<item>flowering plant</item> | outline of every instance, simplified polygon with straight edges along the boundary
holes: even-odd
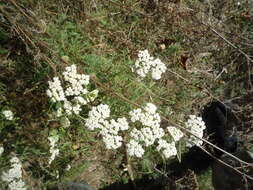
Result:
[[[7,182],[10,190],[25,190],[27,189],[25,183],[22,179],[22,165],[20,159],[16,157],[12,157],[10,160],[11,164],[11,169],[5,172],[3,172],[1,177],[2,181]]]
[[[120,147],[124,141],[126,144],[127,152],[130,156],[134,156],[139,158],[143,156],[146,148],[151,146],[155,146],[157,151],[161,152],[166,158],[177,155],[177,151],[176,146],[177,142],[181,140],[184,135],[182,131],[177,128],[173,126],[168,126],[166,129],[162,128],[160,124],[161,120],[160,116],[157,112],[157,108],[153,103],[148,103],[142,108],[135,109],[129,112],[130,119],[124,117],[116,119],[110,119],[110,110],[109,106],[105,104],[101,104],[95,107],[93,107],[89,113],[84,126],[90,130],[99,129],[99,134],[101,135],[107,149],[116,149]],[[201,121],[201,118],[194,116],[190,116],[190,119],[186,122],[186,126],[195,134],[202,137],[200,134],[203,134],[203,130],[205,129],[203,121]],[[195,137],[191,135],[189,140],[191,144],[201,145],[200,141]],[[198,130],[198,131],[194,133],[196,130],[196,125]]]
[[[61,81],[59,77],[54,77],[53,80],[48,82],[49,84],[49,88],[46,92],[48,96],[54,103],[59,103],[56,105],[58,105],[56,113],[57,117],[58,117],[62,116],[65,112],[66,115],[79,114],[82,109],[82,106],[87,104],[89,102],[94,101],[98,93],[98,90],[90,91],[88,91],[88,86],[90,77],[89,76],[89,75],[82,74],[78,74],[76,65],[73,64],[72,66],[66,67],[62,77],[63,81]]]
[[[101,104],[96,107],[92,107],[92,109],[89,113],[89,117],[86,121],[85,125],[88,129],[93,130],[97,127],[100,131],[100,133],[107,149],[115,149],[119,148],[122,144],[123,138],[119,134],[120,131],[124,131],[128,129],[129,127],[128,123],[125,117],[119,118],[117,120],[111,119],[109,121],[110,114],[110,110],[109,106],[104,104]]]
[[[138,59],[137,59],[133,68],[133,69],[141,78],[145,78],[148,73],[151,72],[152,77],[154,80],[158,80],[161,78],[161,74],[165,72],[166,70],[167,69],[165,64],[158,58],[156,58],[156,59],[149,54],[148,50],[143,50],[145,51],[139,51],[138,54]]]
[[[109,106],[109,105],[103,103],[92,107],[88,113],[88,117],[84,118],[85,122],[84,127],[89,130],[96,130],[101,138],[105,145],[106,149],[113,150],[119,149],[124,143],[126,148],[126,153],[131,157],[141,158],[150,150],[158,151],[163,157],[167,159],[177,155],[179,151],[177,149],[179,143],[182,139],[187,140],[186,146],[190,147],[194,145],[201,146],[202,142],[199,138],[203,138],[203,131],[205,128],[204,122],[200,119],[202,118],[192,115],[185,123],[186,128],[193,134],[189,135],[184,134],[177,126],[161,126],[161,119],[156,106],[152,103],[146,103],[143,107],[131,110],[123,117],[114,117]],[[58,117],[65,115],[68,116],[73,114],[77,115],[81,114],[82,106],[86,105],[97,97],[98,90],[88,91],[89,79],[89,75],[77,74],[77,69],[75,65],[72,65],[66,68],[61,77],[54,77],[52,81],[49,81],[49,89],[47,90],[47,94],[53,102],[59,105],[56,112]],[[157,80],[161,78],[161,74],[166,71],[166,67],[159,59],[155,59],[149,55],[148,50],[139,51],[139,60],[136,61],[135,66],[136,71],[141,77],[145,77],[150,70],[151,70],[153,79]],[[57,147],[57,143],[59,139],[59,135],[52,135],[47,138],[50,142],[50,152],[51,156],[48,163],[50,165],[55,158],[59,155],[59,150]],[[66,120],[64,126],[69,126],[70,124],[69,120]],[[68,117],[60,117],[64,119]]]
[[[200,138],[202,138],[204,133],[204,129],[206,128],[205,124],[202,119],[201,117],[198,117],[194,115],[190,115],[189,118],[185,124],[187,129],[188,129],[195,135],[190,135],[190,136],[186,145],[189,147],[193,147],[191,146],[195,145],[199,146],[203,144],[203,142]],[[196,137],[200,137],[198,138]]]
[[[6,110],[2,111],[2,113],[6,119],[11,121],[12,120],[14,119],[14,115],[12,111],[10,110]]]
[[[59,139],[59,136],[56,134],[49,136],[48,139],[50,143],[50,149],[49,151],[51,155],[48,162],[49,164],[49,166],[56,157],[57,156],[59,155],[59,148],[58,150],[56,142],[57,143]]]

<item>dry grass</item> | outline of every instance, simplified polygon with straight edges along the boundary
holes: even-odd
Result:
[[[100,153],[104,148],[94,140],[94,134],[86,134],[87,140],[80,140],[83,136],[76,127],[64,132],[71,145],[64,145],[67,151],[69,146],[78,145],[65,155],[63,159],[54,165],[51,171],[42,164],[38,166],[38,171],[31,169],[37,161],[45,164],[45,158],[40,158],[40,154],[46,151],[45,141],[50,129],[61,129],[59,121],[50,121],[49,105],[44,93],[47,81],[50,77],[62,70],[68,63],[61,56],[66,55],[71,58],[71,62],[77,63],[87,71],[95,74],[93,81],[102,93],[101,101],[106,101],[113,105],[122,105],[125,109],[115,109],[116,113],[125,112],[134,105],[139,105],[148,100],[152,100],[161,107],[163,114],[173,122],[179,123],[190,113],[198,113],[204,105],[214,99],[223,100],[232,98],[236,100],[241,110],[237,116],[243,120],[242,134],[243,138],[251,139],[245,133],[252,133],[251,113],[252,109],[249,99],[252,88],[252,58],[253,48],[252,23],[250,23],[252,7],[248,6],[247,2],[242,2],[241,6],[236,6],[234,1],[227,3],[212,1],[208,4],[195,1],[169,1],[165,0],[155,1],[117,1],[110,0],[103,2],[97,0],[75,1],[56,0],[38,1],[28,0],[21,2],[11,0],[0,4],[0,30],[7,35],[0,47],[7,52],[0,54],[1,64],[0,76],[1,84],[8,85],[0,96],[0,103],[13,107],[20,119],[17,124],[22,130],[16,130],[10,135],[11,131],[7,130],[2,132],[9,137],[0,136],[9,153],[18,148],[27,163],[25,169],[33,171],[27,174],[33,180],[43,183],[53,184],[58,180],[52,176],[53,170],[63,167],[72,162],[89,163],[89,167],[80,172],[73,174],[75,176],[81,173],[81,179],[86,178],[95,188],[102,184],[120,180],[126,174],[122,171],[128,164],[124,155],[118,161],[116,154],[109,151],[103,159],[100,154],[96,155],[82,153],[86,147],[88,152],[92,151],[92,147],[96,145]],[[133,81],[130,75],[125,75],[120,78],[116,78],[117,73],[125,72],[126,68],[123,63],[131,65],[131,60],[135,60],[137,50],[148,48],[153,54],[158,56],[168,65],[168,71],[162,80],[155,85],[151,84],[148,91],[146,86],[142,86]],[[136,160],[129,164],[134,165],[133,175],[137,178],[142,176]],[[111,179],[95,180],[91,178],[104,178],[106,172],[110,173]],[[151,161],[154,165],[161,160],[151,156]],[[93,173],[90,169],[98,167],[102,168]],[[169,116],[168,107],[173,110],[173,114]],[[94,157],[100,157],[93,162],[89,160]],[[21,143],[13,146],[9,142]],[[75,121],[78,127],[81,122]],[[61,168],[62,175],[64,179],[64,172]],[[98,61],[104,64],[97,65]],[[248,98],[238,99],[242,96]]]

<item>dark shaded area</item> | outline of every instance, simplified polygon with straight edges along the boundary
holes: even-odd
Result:
[[[223,103],[219,102],[212,102],[204,108],[202,115],[203,121],[205,122],[206,126],[206,133],[209,137],[209,140],[213,143],[219,147],[224,149],[229,152],[235,152],[237,147],[237,140],[238,142],[236,131],[237,133],[238,122],[235,116],[229,106]],[[222,152],[215,150],[215,155],[220,156],[221,156]]]
[[[172,180],[166,177],[163,177],[153,178],[149,176],[144,176],[142,179],[136,180],[133,182],[129,182],[125,184],[123,183],[115,183],[104,188],[100,189],[101,190],[166,190],[175,189],[174,182],[173,184]]]
[[[213,170],[212,180],[215,190],[249,190],[253,189],[253,180],[249,179],[242,175],[238,173],[234,170],[217,161],[215,161],[212,165],[212,172]],[[248,163],[252,163],[252,166],[241,167],[244,166],[238,161],[236,161],[227,155],[222,155],[221,160],[226,163],[234,167],[235,168],[240,168],[240,171],[252,177],[253,177],[253,154],[248,151],[244,150],[240,150],[233,154],[233,155]]]

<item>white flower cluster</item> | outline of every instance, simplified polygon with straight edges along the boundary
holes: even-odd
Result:
[[[164,158],[169,158],[169,157],[177,155],[177,150],[175,144],[178,141],[182,138],[184,134],[180,130],[175,127],[171,126],[167,127],[167,129],[171,137],[172,135],[173,141],[170,143],[163,139],[159,139],[158,142],[157,150],[162,152],[162,154],[166,157]]]
[[[127,145],[127,151],[130,156],[135,156],[139,158],[141,158],[143,155],[145,151],[140,143],[133,139],[131,139]]]
[[[175,142],[174,141],[170,143],[169,144],[166,140],[160,139],[159,138],[158,143],[157,149],[158,151],[162,151],[162,152],[165,157],[165,158],[169,158],[169,157],[177,155],[177,150],[175,144]]]
[[[6,172],[3,172],[1,178],[3,181],[8,183],[8,188],[11,190],[25,190],[27,189],[25,184],[23,180],[22,179],[22,166],[20,160],[16,157],[14,157],[10,159],[11,165],[11,169]]]
[[[116,120],[113,119],[109,120],[110,114],[110,110],[109,106],[104,104],[101,104],[96,107],[92,107],[92,108],[88,115],[89,115],[88,119],[86,120],[85,125],[88,129],[93,130],[97,128],[100,129],[100,133],[105,144],[107,149],[115,149],[119,148],[122,144],[123,139],[119,134],[120,131],[124,131],[128,129],[129,125],[126,118],[125,117],[119,118]]]
[[[89,110],[88,117],[86,120],[85,125],[88,129],[93,130],[96,128],[102,129],[102,125],[105,120],[106,119],[110,117],[110,109],[108,105],[104,104],[101,104],[97,106],[92,108],[90,112]]]
[[[138,58],[135,63],[134,68],[135,71],[140,77],[145,78],[147,74],[151,71],[152,78],[155,80],[159,80],[161,78],[161,74],[165,72],[166,70],[167,69],[165,64],[158,58],[154,59],[154,57],[150,56],[150,55],[147,49],[143,51],[139,51],[138,56]]]
[[[1,145],[0,147],[0,156],[3,154],[4,150],[4,149]]]
[[[176,127],[170,126],[168,127],[167,128],[167,129],[171,136],[173,137],[174,141],[176,141],[176,142],[180,140],[184,135],[181,130],[177,129]]]
[[[87,89],[86,89],[82,87],[89,84],[89,75],[79,74],[78,75],[76,65],[72,65],[68,67],[67,66],[64,73],[63,71],[63,74],[65,81],[69,82],[70,86],[66,89],[65,94],[66,92],[66,96],[77,96],[84,93],[84,94],[88,92]]]
[[[66,171],[68,171],[72,168],[70,164],[68,164],[66,168]]]
[[[53,81],[48,81],[49,85],[49,89],[46,91],[47,95],[51,98],[53,102],[58,102],[66,100],[63,88],[61,84],[61,82],[59,78],[60,77],[55,77],[54,76]]]
[[[52,135],[54,136],[49,136],[48,139],[50,142],[50,149],[49,151],[51,155],[48,162],[49,164],[50,165],[55,158],[55,157],[59,155],[59,150],[60,149],[56,148],[56,143],[58,142],[59,138],[59,136],[57,135]]]
[[[151,103],[147,103],[143,110],[141,109],[135,109],[131,111],[130,111],[129,115],[131,116],[131,121],[133,122],[140,121],[143,126],[140,130],[139,130],[135,128],[131,131],[130,135],[131,139],[129,143],[127,145],[127,150],[129,155],[132,156],[140,157],[144,154],[144,150],[142,146],[146,146],[147,147],[154,144],[156,139],[159,139],[165,135],[164,131],[160,126],[161,119],[159,115],[156,111],[157,109],[155,105]]]
[[[57,116],[60,117],[64,112],[68,115],[74,114],[78,114],[82,110],[81,106],[85,105],[89,102],[94,100],[97,95],[98,91],[96,90],[89,92],[86,87],[89,83],[89,75],[82,74],[78,74],[77,71],[76,65],[73,64],[72,66],[66,67],[64,72],[63,73],[63,77],[64,81],[62,84],[59,78],[60,77],[55,77],[54,76],[53,81],[49,81],[49,88],[46,92],[53,102],[61,102],[62,106],[58,108],[57,112]]]
[[[198,117],[194,115],[190,115],[189,118],[185,124],[187,129],[189,129],[193,134],[197,136],[197,137],[196,137],[192,135],[190,135],[189,142],[187,144],[188,147],[191,147],[195,145],[200,146],[204,143],[203,142],[202,140],[197,138],[198,137],[201,138],[203,137],[204,129],[206,128],[205,124],[202,119],[201,117]]]
[[[5,117],[7,120],[13,120],[14,116],[13,112],[10,110],[4,110],[2,113]]]
[[[129,114],[131,117],[131,121],[134,122],[139,121],[144,125],[150,127],[156,127],[156,128],[160,127],[160,125],[161,119],[159,114],[157,113],[156,112],[157,109],[155,105],[151,103],[147,103],[143,110],[139,108],[137,109],[135,109],[129,112]]]

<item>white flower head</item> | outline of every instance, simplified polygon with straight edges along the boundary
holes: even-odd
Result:
[[[200,138],[202,138],[204,133],[204,129],[206,128],[205,124],[202,119],[201,117],[198,117],[194,115],[190,115],[189,118],[185,124],[187,129],[188,129],[195,135],[190,135],[189,142],[187,144],[188,147],[192,147],[194,145],[200,146],[204,143],[203,142]],[[196,137],[200,137],[198,138]]]
[[[160,117],[158,113],[156,113],[156,109],[157,109],[155,105],[151,103],[147,103],[143,110],[139,108],[137,109],[135,109],[129,112],[130,117],[131,115],[131,122],[140,121],[143,125],[151,127],[156,127],[160,126],[160,121],[161,121]]]
[[[10,161],[11,163],[11,169],[10,169],[7,171],[2,173],[1,180],[5,182],[8,182],[8,186],[10,190],[25,190],[27,189],[25,184],[22,179],[22,165],[20,161],[17,157],[12,157]]]
[[[162,72],[163,74],[166,70],[167,69],[165,64],[158,58],[154,59],[154,57],[150,56],[150,55],[147,49],[143,51],[139,51],[138,55],[138,59],[136,61],[133,69],[141,78],[145,78],[147,74],[151,71],[152,75],[152,77],[154,80],[158,80],[161,78]]]
[[[110,109],[108,105],[104,104],[99,104],[101,105],[97,106],[97,110],[101,115],[102,118],[105,119],[109,117],[110,115]]]
[[[89,83],[89,79],[90,79],[89,75],[79,74],[77,73],[77,69],[76,65],[72,65],[70,66],[65,68],[65,72],[63,72],[64,79],[69,85],[69,86],[66,91],[66,95],[69,96],[77,96],[84,93],[84,92],[86,93],[84,86],[88,85]]]
[[[158,126],[156,127],[152,127],[152,131],[154,135],[155,138],[158,139],[162,138],[165,134],[164,129]]]
[[[158,59],[155,59],[152,63],[153,68],[152,69],[152,78],[155,80],[159,80],[161,78],[161,74],[165,72],[167,69],[164,63],[162,63],[160,59],[156,58]]]
[[[60,107],[57,110],[55,115],[60,118],[63,114],[70,115],[74,114],[79,115],[82,110],[82,106],[83,106],[90,102],[94,101],[97,96],[98,92],[96,89],[90,92],[88,91],[87,86],[89,84],[90,76],[88,75],[82,74],[78,74],[76,65],[73,64],[73,65],[66,67],[64,72],[63,72],[61,77],[54,77],[53,80],[48,82],[49,86],[49,87],[46,91],[47,96],[54,102],[60,103]]]
[[[166,159],[167,158],[171,158],[169,157],[173,156],[177,155],[177,150],[175,144],[175,142],[169,143],[165,140],[161,139],[159,139],[157,149],[158,151],[162,151],[162,152]]]
[[[170,126],[171,127],[167,127],[167,129],[171,136],[173,137],[174,141],[179,141],[184,135],[181,130],[177,129],[176,127]]]
[[[66,171],[69,171],[71,169],[71,165],[69,163],[66,168]]]
[[[123,140],[121,136],[116,135],[112,135],[108,134],[104,136],[103,135],[103,140],[105,144],[107,149],[115,149],[119,148],[122,144],[122,140]]]
[[[10,110],[5,110],[1,113],[4,115],[7,120],[13,120],[14,119],[14,115],[12,111]]]
[[[57,146],[56,142],[57,143],[59,139],[59,136],[57,135],[52,135],[54,136],[49,136],[48,139],[50,142],[50,149],[49,151],[51,155],[48,162],[49,164],[49,166],[56,157],[57,156],[59,155],[59,149],[55,147]]]
[[[124,117],[120,118],[118,118],[117,121],[119,125],[121,131],[128,130],[129,128],[129,124],[126,118]]]
[[[128,129],[129,127],[128,121],[125,117],[114,119],[109,119],[110,115],[110,109],[108,105],[106,104],[101,104],[95,107],[92,107],[91,111],[89,111],[88,116],[85,123],[85,127],[86,127],[90,130],[99,129],[100,131],[100,135],[101,135],[107,149],[115,149],[119,148],[122,144],[123,138],[119,135],[120,131],[124,131]]]
[[[130,156],[135,156],[139,158],[141,158],[143,155],[145,151],[144,150],[141,144],[140,145],[137,141],[133,140],[129,140],[131,141],[127,144],[127,152],[129,155]]]
[[[141,132],[144,137],[143,139],[145,146],[149,146],[153,144],[154,143],[156,139],[151,128],[147,127],[145,127],[141,129]]]
[[[139,121],[142,125],[141,129],[139,129],[133,128],[131,132],[130,133],[130,138],[131,136],[130,142],[132,142],[132,144],[137,146],[136,143],[140,144],[142,146],[146,146],[146,147],[150,146],[154,144],[156,140],[162,138],[165,134],[164,130],[160,127],[160,124],[161,120],[160,116],[157,112],[156,114],[157,108],[155,105],[151,103],[147,103],[144,107],[143,109],[135,109],[129,112],[129,114],[131,117],[131,121],[134,122]],[[134,153],[131,154],[135,155]]]
[[[53,102],[57,102],[58,100],[58,102],[63,101],[65,100],[65,96],[63,88],[60,80],[59,77],[55,77],[54,76],[53,81],[49,81],[48,84],[49,84],[49,88],[46,92],[47,95],[51,98]]]
[[[131,117],[131,121],[134,122],[140,120],[141,117],[143,117],[143,114],[141,109],[139,108],[137,109],[135,109],[129,112],[129,114]]]
[[[143,133],[139,130],[135,128],[134,127],[130,133],[130,138],[131,136],[133,140],[138,142],[143,141],[144,141],[144,137]]]
[[[24,186],[26,186],[24,181],[21,180],[23,179],[20,179],[12,181],[8,184],[9,189],[12,190],[25,190],[28,189]]]
[[[78,96],[73,99],[75,100],[77,104],[84,105],[88,104],[87,103],[87,102],[82,96]]]
[[[151,114],[155,114],[157,109],[157,108],[154,104],[150,103],[147,103],[145,107],[144,108],[145,111]]]
[[[1,145],[0,147],[0,156],[3,154],[4,150],[4,149]]]

